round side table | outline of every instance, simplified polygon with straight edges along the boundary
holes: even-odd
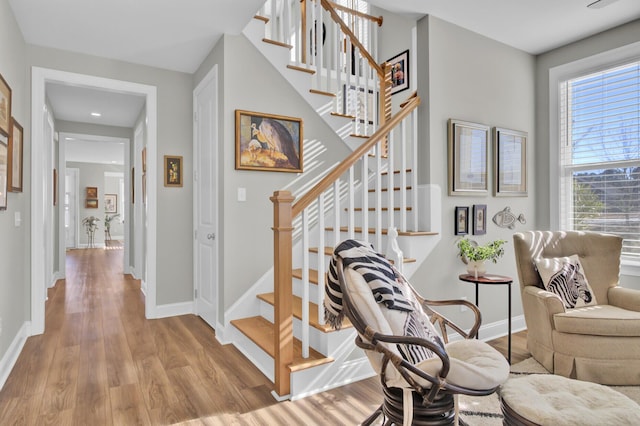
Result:
[[[513,280],[511,277],[499,275],[488,274],[481,276],[477,276],[470,274],[461,274],[458,278],[462,281],[475,284],[475,304],[479,309],[479,285],[507,285],[508,289],[508,361],[511,365],[511,326],[512,328],[511,319],[511,287]]]

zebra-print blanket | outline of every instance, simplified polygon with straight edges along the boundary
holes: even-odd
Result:
[[[336,269],[337,256],[341,258],[345,267],[349,267],[361,274],[370,287],[377,303],[384,303],[387,308],[411,312],[413,308],[397,286],[398,273],[384,256],[376,252],[371,244],[354,240],[345,240],[335,248],[329,267],[325,289],[326,296],[324,303],[327,322],[335,328],[340,328],[344,315],[342,308],[342,295]]]
[[[326,297],[324,303],[326,320],[334,328],[340,328],[344,315],[342,303],[342,293],[337,274],[336,265],[338,256],[342,259],[345,268],[350,268],[361,274],[370,287],[376,303],[384,305],[388,309],[404,313],[398,323],[389,325],[400,335],[418,337],[432,342],[443,348],[443,343],[428,318],[411,292],[408,288],[403,292],[400,286],[407,284],[401,274],[380,254],[376,253],[371,244],[354,240],[344,240],[334,251],[329,267],[325,289]],[[396,347],[404,359],[414,364],[436,355],[432,351],[420,345],[397,344]]]

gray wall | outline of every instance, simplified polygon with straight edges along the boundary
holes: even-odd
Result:
[[[12,89],[12,114],[24,129],[23,193],[8,193],[8,209],[0,212],[0,317],[2,322],[0,336],[0,359],[2,359],[21,327],[30,317],[30,216],[30,119],[30,82],[27,70],[26,46],[7,0],[0,0],[0,73]],[[19,227],[14,227],[14,216],[17,212],[21,215],[22,222]]]
[[[487,265],[490,272],[517,278],[512,242],[512,232],[535,228],[536,224],[535,214],[537,175],[532,148],[537,144],[535,125],[534,103],[535,91],[535,57],[434,17],[425,17],[418,22],[418,64],[429,67],[418,73],[419,94],[426,102],[421,105],[419,111],[423,144],[419,147],[420,182],[439,185],[442,191],[442,226],[441,239],[435,249],[415,274],[412,282],[430,298],[457,298],[463,296],[474,299],[473,285],[460,282],[457,277],[466,270],[458,258],[455,244],[459,237],[454,235],[454,211],[456,206],[487,205],[487,235],[469,237],[483,244],[494,239],[508,239],[505,256],[496,264]],[[529,180],[527,197],[496,197],[492,196],[493,178],[489,179],[489,194],[482,196],[448,196],[447,136],[447,119],[452,118],[529,132],[527,157]],[[479,292],[484,324],[507,319],[506,287],[488,288],[484,285]],[[527,225],[518,224],[515,230],[499,228],[490,219],[508,205],[515,214],[525,213]],[[522,314],[520,298],[513,292],[513,315]],[[489,172],[493,171],[493,163],[489,160]]]
[[[192,179],[190,179],[192,159],[192,103],[193,75],[165,70],[65,51],[28,45],[28,61],[29,65],[127,81],[149,85],[157,87],[158,136],[157,165],[157,175],[148,179],[154,178],[158,189],[157,216],[157,238],[156,303],[159,305],[191,301],[193,297],[192,272]],[[183,155],[185,176],[183,188],[164,188],[163,183],[163,155]]]
[[[220,198],[219,214],[221,238],[220,243],[221,266],[220,285],[223,294],[221,307],[222,312],[231,305],[273,265],[273,206],[269,198],[274,192],[287,186],[293,191],[328,167],[344,158],[349,152],[346,146],[305,101],[244,36],[226,35],[214,49],[196,74],[196,86],[215,63],[219,64],[220,125],[219,134],[219,178]],[[314,160],[322,162],[322,166],[314,171],[301,174],[278,172],[246,171],[235,170],[235,109],[275,114],[303,118],[303,128],[305,145],[312,140],[320,140],[328,150]],[[237,202],[237,190],[240,186],[247,189],[247,202]],[[305,157],[305,169],[309,166],[309,157]]]

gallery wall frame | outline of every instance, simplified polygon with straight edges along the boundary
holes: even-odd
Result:
[[[6,210],[8,201],[7,193],[8,187],[8,167],[9,157],[8,140],[5,135],[0,135],[0,210]]]
[[[53,205],[55,206],[57,205],[58,197],[58,173],[56,168],[54,168],[53,171]]]
[[[480,196],[488,194],[488,174],[489,140],[490,127],[483,124],[453,119],[448,119],[448,183],[449,195]]]
[[[486,217],[487,213],[487,204],[477,204],[473,206],[473,235],[482,235],[486,234],[487,230],[487,221]]]
[[[469,206],[456,206],[455,208],[454,227],[454,231],[455,235],[467,235],[469,232]]]
[[[99,204],[98,200],[96,199],[86,199],[85,204],[85,208],[93,208],[97,209]]]
[[[6,81],[0,73],[0,133],[6,136],[8,136],[10,132],[11,119],[12,115],[12,92],[10,87]]]
[[[105,213],[117,213],[117,194],[105,194],[104,197],[104,209]]]
[[[9,141],[8,145],[9,149],[8,183],[8,190],[15,193],[23,191],[23,167],[24,163],[23,156],[23,128],[12,116],[12,122],[9,137]]]
[[[168,155],[164,155],[164,187],[183,187],[183,156]]]
[[[410,86],[409,81],[409,50],[405,50],[387,61],[388,64],[391,65],[391,78],[392,84],[391,93],[392,95],[403,91],[409,89]]]
[[[245,170],[274,171],[301,173],[303,169],[303,120],[299,118],[264,113],[236,110],[235,118],[236,170]]]
[[[527,196],[527,142],[528,134],[522,131],[493,127],[493,133],[494,184],[494,195],[503,197],[506,196]]]

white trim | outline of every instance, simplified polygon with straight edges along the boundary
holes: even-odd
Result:
[[[42,112],[46,104],[45,98],[46,94],[45,83],[52,82],[117,91],[146,96],[146,104],[147,141],[148,149],[147,164],[149,176],[157,176],[157,90],[155,86],[37,67],[32,67],[31,108],[31,139],[32,143],[31,158],[31,327],[32,334],[43,334],[45,327],[45,269],[41,263],[48,252],[44,242],[44,228],[46,200],[44,183],[46,179],[43,140]],[[145,316],[152,319],[156,313],[156,245],[157,207],[157,179],[149,179],[147,185],[148,202],[147,233],[147,291],[148,295],[145,299]]]
[[[156,316],[153,318],[164,318],[183,315],[192,314],[194,313],[194,304],[192,300],[188,302],[174,303],[172,304],[158,305],[155,310]]]
[[[560,182],[561,175],[559,136],[560,129],[559,112],[559,86],[561,82],[578,76],[596,72],[605,68],[614,67],[632,61],[640,59],[640,41],[625,46],[557,66],[549,69],[549,153],[550,175],[549,185],[550,203],[550,224],[552,230],[560,230],[560,214],[561,202],[558,182]]]
[[[12,370],[16,363],[30,333],[30,322],[24,322],[18,331],[1,360],[0,361],[0,390],[2,389]]]

